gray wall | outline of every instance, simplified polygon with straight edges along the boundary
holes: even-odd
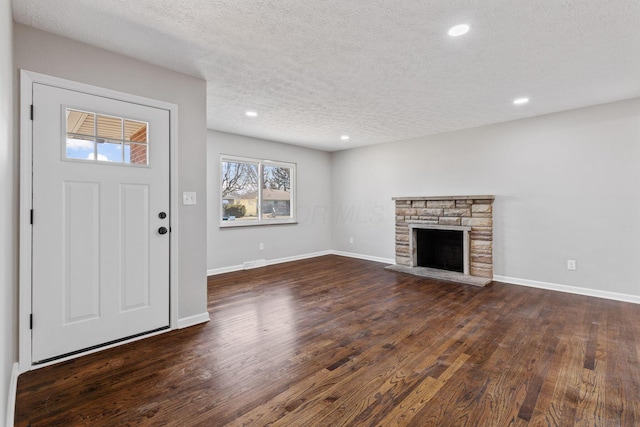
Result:
[[[17,255],[18,251],[17,238],[17,202],[18,192],[16,175],[17,171],[17,146],[14,142],[13,125],[13,68],[12,29],[13,25],[10,0],[1,0],[0,5],[0,73],[0,424],[4,424],[7,414],[8,392],[13,363],[17,360],[17,325],[15,313],[17,289]]]
[[[179,191],[196,191],[201,202],[194,206],[179,206],[179,291],[178,312],[181,319],[206,313],[206,206],[204,202],[206,191],[206,85],[205,81],[168,70],[22,25],[15,24],[15,67],[137,95],[177,104],[179,109],[178,130]]]
[[[640,99],[626,101],[478,128],[334,153],[332,157],[332,205],[335,212],[344,217],[333,226],[333,249],[386,258],[394,258],[394,225],[393,196],[410,196],[494,194],[494,275],[640,296],[640,270],[636,267],[640,254],[640,201],[638,186],[640,179]],[[566,259],[577,259],[577,271],[567,271]],[[354,238],[354,244],[347,243],[349,236]]]
[[[212,270],[240,265],[244,262],[262,259],[273,260],[329,250],[331,245],[330,200],[330,180],[331,170],[329,153],[268,141],[209,130],[207,155],[208,171],[208,269]],[[220,154],[222,154],[297,163],[297,192],[298,224],[227,228],[220,229]],[[264,243],[264,250],[259,250],[259,243]]]

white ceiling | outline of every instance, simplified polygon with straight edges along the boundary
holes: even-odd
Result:
[[[15,21],[201,78],[208,81],[207,106],[208,128],[331,151],[495,123],[640,96],[640,0],[274,0],[254,1],[228,0],[13,0]],[[469,34],[454,39],[447,35],[448,28],[461,22],[471,25]],[[514,106],[512,100],[525,95],[532,99],[528,105]],[[250,119],[244,113],[253,109],[259,116]],[[351,137],[347,143],[339,139],[344,133]]]

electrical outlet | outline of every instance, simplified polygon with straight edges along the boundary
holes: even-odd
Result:
[[[263,243],[259,243],[259,250],[263,250],[264,249],[264,245]]]
[[[577,269],[576,260],[567,260],[567,269],[573,271],[574,271]]]
[[[349,243],[352,244],[354,243],[354,238],[352,237],[349,238]]]

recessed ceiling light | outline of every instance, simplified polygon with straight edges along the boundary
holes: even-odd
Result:
[[[257,112],[253,111],[246,111],[246,115],[250,117],[255,117],[257,116]]]
[[[343,141],[345,141],[349,140],[349,136],[347,135],[343,135],[339,138]]]
[[[513,104],[516,105],[521,105],[526,104],[529,102],[529,98],[527,97],[521,97],[523,98],[518,98],[513,101]]]
[[[469,30],[470,29],[469,25],[465,24],[461,24],[453,27],[449,29],[448,34],[453,37],[457,37],[466,34]]]

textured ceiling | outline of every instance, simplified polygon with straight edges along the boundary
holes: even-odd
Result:
[[[202,78],[208,81],[207,107],[208,128],[331,151],[478,126],[640,96],[640,0],[332,0],[319,1],[160,0],[13,0],[14,19],[18,22]],[[468,23],[472,29],[466,36],[450,38],[446,30],[459,23]],[[515,107],[511,100],[521,96],[530,96],[530,104]],[[259,116],[250,119],[244,113],[253,109]],[[344,133],[351,137],[347,143],[339,139]]]

